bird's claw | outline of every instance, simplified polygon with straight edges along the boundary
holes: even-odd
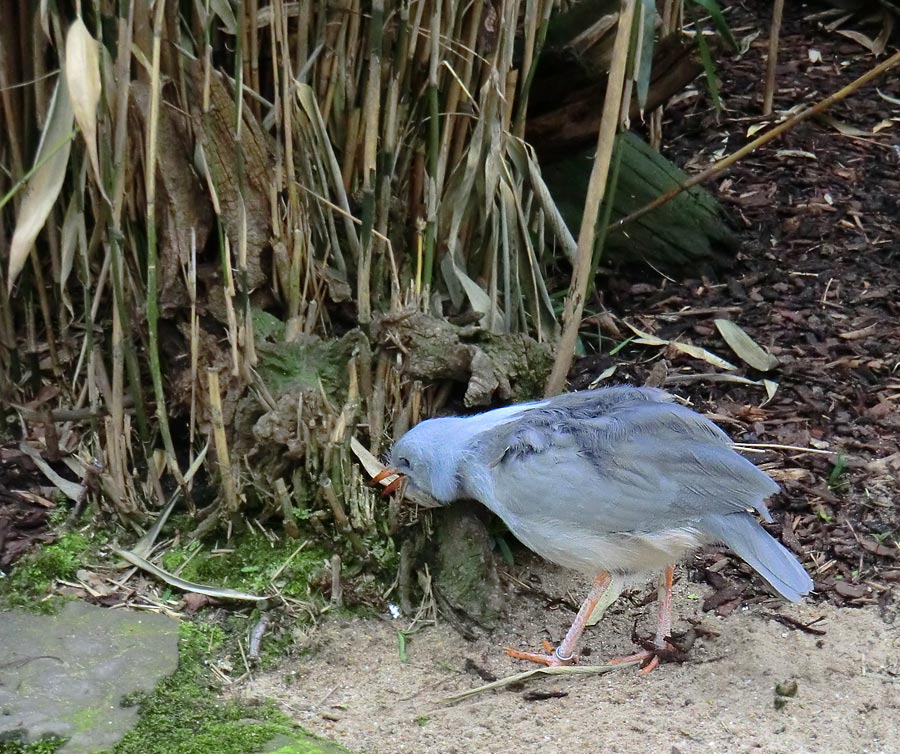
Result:
[[[685,662],[687,653],[667,639],[662,646],[658,646],[655,642],[647,641],[640,642],[643,648],[641,651],[628,656],[610,659],[609,664],[620,664],[636,662],[641,663],[640,675],[646,675],[658,668],[661,662]]]
[[[567,657],[560,654],[560,647],[554,648],[545,640],[543,644],[546,654],[538,653],[525,652],[508,647],[504,647],[504,652],[509,656],[515,659],[526,660],[537,664],[541,664],[551,667],[558,667],[577,663],[578,658],[573,654]]]

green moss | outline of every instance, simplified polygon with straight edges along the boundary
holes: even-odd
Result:
[[[135,694],[127,703],[139,705],[140,719],[138,725],[112,750],[112,754],[248,754],[262,750],[266,742],[283,738],[296,746],[294,750],[314,754],[336,754],[342,750],[325,741],[320,742],[295,725],[270,703],[253,706],[220,699],[210,684],[211,676],[205,665],[210,655],[221,652],[226,635],[219,627],[183,622],[180,627],[181,637],[179,668],[174,675],[160,683],[152,694]]]
[[[65,717],[66,722],[72,723],[78,731],[85,731],[91,729],[96,725],[100,712],[98,708],[86,708]]]
[[[308,545],[297,551],[301,543],[295,540],[284,539],[274,543],[260,533],[252,530],[243,535],[232,547],[211,551],[196,543],[167,552],[162,559],[163,568],[187,580],[199,583],[228,587],[261,594],[274,585],[286,596],[304,599],[315,599],[318,591],[313,585],[318,584],[323,570],[329,568],[330,553],[318,546]]]
[[[15,564],[9,577],[0,581],[0,607],[22,607],[51,613],[59,606],[59,601],[49,601],[45,599],[55,581],[61,579],[71,579],[85,560],[85,556],[91,547],[91,541],[85,536],[79,533],[65,533],[55,542],[41,547]]]
[[[0,754],[53,754],[66,742],[62,739],[50,738],[26,746],[26,745],[11,741],[0,741]]]

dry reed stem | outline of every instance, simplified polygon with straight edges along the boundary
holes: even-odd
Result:
[[[784,6],[784,0],[774,0],[768,44],[765,83],[762,112],[764,116],[769,116],[772,112],[776,83],[776,74],[779,39]]]
[[[225,509],[232,523],[236,520],[240,507],[240,502],[236,491],[235,480],[230,458],[226,433],[223,418],[219,377],[217,372],[213,369],[207,369],[207,378],[208,396],[210,411],[210,420],[213,430],[214,446],[216,450],[216,457],[225,499]]]
[[[622,108],[622,99],[635,4],[635,0],[622,0],[603,109],[597,149],[588,188],[578,241],[578,258],[571,282],[563,315],[563,330],[558,344],[552,371],[545,390],[545,395],[549,397],[560,393],[565,389],[566,378],[573,356],[590,275],[598,213],[606,187],[606,181]]]

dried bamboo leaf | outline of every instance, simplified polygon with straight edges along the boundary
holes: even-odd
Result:
[[[223,599],[229,599],[239,601],[259,602],[266,597],[223,587],[217,587],[204,585],[188,581],[172,574],[157,566],[134,553],[126,550],[114,549],[114,553],[134,565],[164,581],[175,588],[188,592],[193,592]]]
[[[8,291],[12,290],[38,234],[43,227],[58,197],[64,181],[73,137],[74,116],[65,77],[61,76],[58,80],[49,108],[45,127],[41,138],[32,172],[20,206],[14,234],[10,246],[10,257],[8,273]]]
[[[350,437],[350,449],[356,456],[369,476],[374,477],[386,468],[373,454],[354,437]],[[425,492],[408,488],[404,492],[404,498],[424,508],[432,508],[441,507],[440,503]],[[383,487],[392,483],[397,478],[394,476],[384,478],[380,483]]]
[[[324,154],[331,179],[331,188],[336,198],[336,202],[343,211],[342,216],[345,232],[352,251],[354,259],[358,259],[361,252],[361,244],[354,225],[347,195],[345,191],[339,163],[332,147],[322,113],[319,107],[313,88],[305,84],[298,84],[296,90],[297,99],[310,124],[321,149],[317,150],[317,154]]]
[[[520,172],[527,172],[532,189],[545,216],[568,261],[574,264],[577,256],[577,244],[556,203],[542,175],[532,148],[523,142],[510,138],[507,142],[507,149],[511,160],[521,162]]]
[[[86,144],[95,180],[102,195],[106,198],[100,173],[97,146],[97,108],[101,94],[101,86],[99,52],[99,45],[80,18],[76,18],[69,28],[66,39],[64,70],[69,92],[69,96],[74,115]]]
[[[769,371],[779,365],[778,359],[773,355],[763,350],[745,331],[732,321],[723,319],[715,319],[714,323],[722,337],[732,350],[747,364],[760,371]]]
[[[59,288],[60,298],[62,303],[68,311],[74,312],[69,298],[67,285],[69,277],[72,271],[79,238],[87,236],[83,203],[83,196],[86,172],[86,162],[82,159],[82,168],[78,170],[77,189],[72,193],[67,206],[62,227],[60,247],[60,265]]]
[[[457,263],[454,254],[446,253],[441,261],[441,268],[445,281],[451,279],[461,287],[474,311],[486,316],[491,310],[491,298]]]
[[[237,34],[238,27],[238,23],[228,0],[211,0],[209,6],[212,11],[221,21],[226,32],[233,36]]]
[[[632,342],[640,345],[661,346],[671,347],[685,354],[697,359],[702,360],[718,368],[730,371],[736,370],[736,366],[701,347],[657,337],[643,331],[626,322],[625,323],[638,337]]]
[[[454,703],[484,692],[497,689],[515,684],[520,684],[535,677],[548,676],[564,676],[593,675],[604,674],[618,669],[622,669],[638,665],[640,660],[612,664],[594,665],[570,665],[539,668],[522,672],[484,685],[448,696],[442,699],[440,703],[447,704]]]
[[[19,450],[29,456],[38,468],[44,475],[61,493],[74,502],[79,502],[83,500],[86,491],[83,485],[67,480],[56,473],[44,459],[39,451],[28,444],[24,442],[19,444]]]

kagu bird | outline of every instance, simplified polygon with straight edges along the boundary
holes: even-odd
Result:
[[[613,577],[634,581],[661,571],[657,631],[653,648],[624,659],[645,661],[645,671],[657,666],[657,653],[670,649],[672,576],[675,561],[703,544],[725,545],[747,562],[784,598],[797,602],[814,584],[797,559],[760,526],[754,513],[771,522],[764,500],[780,489],[771,478],[735,451],[727,435],[703,416],[674,402],[671,395],[656,389],[620,386],[563,395],[543,401],[514,405],[467,417],[440,418],[424,421],[405,434],[391,449],[389,467],[375,478],[377,482],[394,473],[446,505],[457,499],[475,499],[499,516],[521,542],[547,560],[594,576],[594,584],[560,646],[544,655],[507,650],[512,656],[554,666],[571,662],[588,618]]]

